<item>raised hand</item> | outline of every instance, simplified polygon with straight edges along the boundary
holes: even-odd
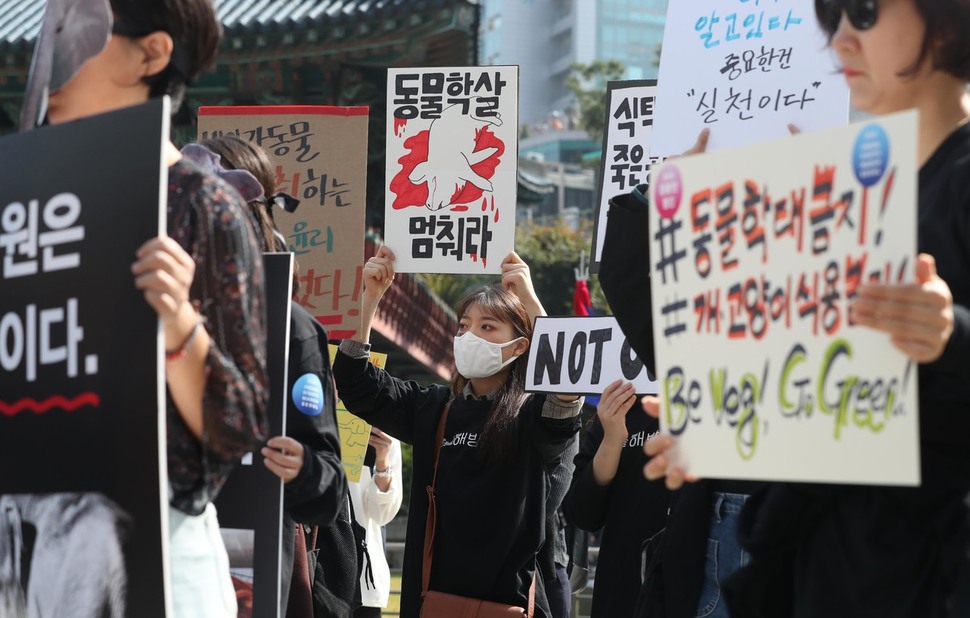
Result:
[[[502,275],[502,286],[516,295],[524,305],[534,322],[535,317],[545,315],[545,312],[536,294],[532,281],[530,267],[513,251],[501,263]]]
[[[376,255],[368,260],[363,267],[362,276],[364,285],[363,300],[372,302],[375,307],[393,282],[395,276],[394,263],[395,257],[392,251],[385,245],[378,249]]]
[[[622,446],[629,436],[626,423],[626,415],[635,401],[636,396],[635,389],[632,383],[617,380],[606,387],[597,406],[597,415],[604,429],[604,436],[603,441],[613,445]]]

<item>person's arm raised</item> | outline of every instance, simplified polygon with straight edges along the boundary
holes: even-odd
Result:
[[[361,343],[368,344],[374,318],[379,304],[384,294],[393,282],[395,276],[394,263],[395,257],[392,251],[386,246],[381,246],[375,256],[369,259],[363,267],[362,277],[364,288],[361,299],[361,328],[355,340]]]

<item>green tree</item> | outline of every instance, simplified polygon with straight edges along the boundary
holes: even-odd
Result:
[[[606,99],[605,82],[622,79],[625,73],[625,68],[623,64],[615,60],[605,61],[598,60],[588,65],[579,63],[573,64],[569,75],[566,80],[565,85],[574,95],[577,101],[580,117],[580,124],[593,141],[599,141],[603,134],[606,112]]]
[[[550,225],[518,226],[516,236],[516,251],[529,264],[536,293],[550,315],[573,315],[572,299],[575,286],[575,269],[579,264],[581,252],[585,251],[585,256],[590,256],[591,232],[587,227],[574,231],[560,222]],[[593,276],[588,283],[594,306],[600,310],[608,310],[597,279]]]

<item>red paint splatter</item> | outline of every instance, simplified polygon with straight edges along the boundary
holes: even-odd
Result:
[[[486,212],[488,208],[488,200],[485,198],[483,198],[482,203],[482,212]]]
[[[404,147],[409,151],[397,161],[402,167],[390,182],[390,189],[397,196],[391,205],[393,209],[398,210],[410,207],[426,207],[429,192],[425,182],[415,186],[409,179],[411,172],[421,163],[427,161],[428,157],[430,130],[423,130],[404,141]],[[471,169],[484,178],[491,179],[494,175],[496,169],[501,162],[500,158],[505,152],[505,144],[485,125],[484,127],[475,130],[475,145],[473,153],[489,148],[496,148],[495,152],[483,161],[472,166]],[[448,206],[462,206],[475,201],[483,196],[483,190],[467,182],[462,186],[456,187]],[[462,211],[454,209],[457,213]]]
[[[473,262],[477,262],[478,261],[478,257],[477,253],[471,253],[470,256]]]
[[[395,136],[399,137],[404,134],[404,130],[407,124],[407,119],[398,118],[394,118],[394,132]]]
[[[469,210],[469,207],[466,205],[457,205],[450,208],[451,212],[465,212]]]
[[[396,210],[414,206],[424,207],[427,203],[428,195],[427,184],[415,185],[409,181],[409,176],[417,165],[427,160],[428,156],[428,150],[429,130],[424,130],[404,141],[404,146],[409,152],[397,160],[402,165],[402,169],[392,180],[390,184],[391,191],[397,196],[391,207]]]

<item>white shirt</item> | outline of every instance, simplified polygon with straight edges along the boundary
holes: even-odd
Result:
[[[386,608],[390,591],[390,570],[383,547],[381,527],[387,524],[397,515],[403,500],[402,470],[402,459],[400,442],[393,438],[388,457],[388,464],[392,474],[391,483],[387,492],[381,492],[372,477],[369,467],[363,466],[359,483],[348,482],[349,490],[358,523],[366,530],[367,552],[373,574],[374,585],[365,580],[366,570],[361,573],[361,597],[363,606]]]

